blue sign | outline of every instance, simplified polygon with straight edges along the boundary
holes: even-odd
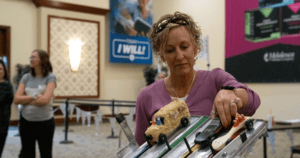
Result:
[[[152,64],[152,51],[149,39],[148,38],[128,37],[120,35],[112,34],[111,33],[111,37],[114,37],[111,43],[111,48],[110,61],[114,63],[120,62],[123,63],[127,63],[146,64]]]
[[[151,28],[153,16],[152,11],[152,6],[153,0],[149,0],[146,5],[144,1],[132,0],[110,0],[111,7],[110,22],[110,62],[115,63],[122,63],[145,64],[152,64],[152,53],[151,44],[149,38],[145,36]]]

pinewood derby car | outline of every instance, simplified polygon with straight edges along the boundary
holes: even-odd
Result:
[[[156,142],[160,143],[164,143],[166,138],[168,134],[177,128],[180,124],[184,127],[186,127],[189,123],[188,117],[190,119],[190,115],[189,110],[185,102],[176,100],[165,106],[155,113],[150,122],[152,125],[146,130],[145,134],[145,138],[150,144],[154,144]]]
[[[251,117],[247,117],[242,114],[237,114],[234,121],[233,121],[234,123],[232,127],[229,132],[225,135],[214,140],[213,141],[211,146],[215,151],[219,151],[225,147],[228,144],[237,136],[237,132],[242,129],[245,128],[248,130],[254,129],[253,128],[253,119],[252,121]]]

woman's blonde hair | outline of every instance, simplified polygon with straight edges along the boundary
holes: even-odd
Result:
[[[192,17],[184,13],[182,13],[177,11],[173,14],[175,15],[169,14],[167,14],[161,17],[157,22],[153,24],[153,26],[149,32],[148,35],[151,41],[153,52],[158,61],[161,62],[162,51],[163,51],[167,42],[169,32],[171,28],[179,26],[183,26],[189,33],[191,37],[193,42],[198,50],[201,51],[202,47],[202,43],[201,36],[202,36],[200,28],[192,18]],[[183,25],[171,23],[168,24],[166,28],[162,29],[160,32],[156,33],[156,30],[161,22],[167,19],[169,19],[175,17],[175,16],[183,19],[187,21],[188,23],[187,25]]]

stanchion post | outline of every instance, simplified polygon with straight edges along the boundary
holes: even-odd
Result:
[[[267,158],[267,149],[266,144],[267,146],[266,140],[266,136],[263,136],[263,146],[264,154],[264,158]]]
[[[112,103],[112,117],[114,117],[114,110],[115,106],[114,108],[115,104],[115,100],[113,98]],[[118,138],[118,136],[116,136],[115,137],[114,132],[112,127],[111,136],[108,136],[108,138]]]
[[[65,104],[66,104],[65,109],[66,114],[65,117],[65,140],[64,141],[60,141],[60,144],[69,144],[73,143],[73,141],[69,141],[67,137],[68,135],[68,131],[69,121],[68,112],[69,100],[67,97]]]

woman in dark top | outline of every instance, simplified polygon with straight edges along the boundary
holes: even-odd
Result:
[[[3,61],[1,59],[0,62],[0,158],[2,154],[2,153],[5,143],[7,135],[9,125],[10,121],[11,107],[11,103],[12,105],[14,95],[13,92],[13,88],[10,82],[9,82],[7,70]]]

